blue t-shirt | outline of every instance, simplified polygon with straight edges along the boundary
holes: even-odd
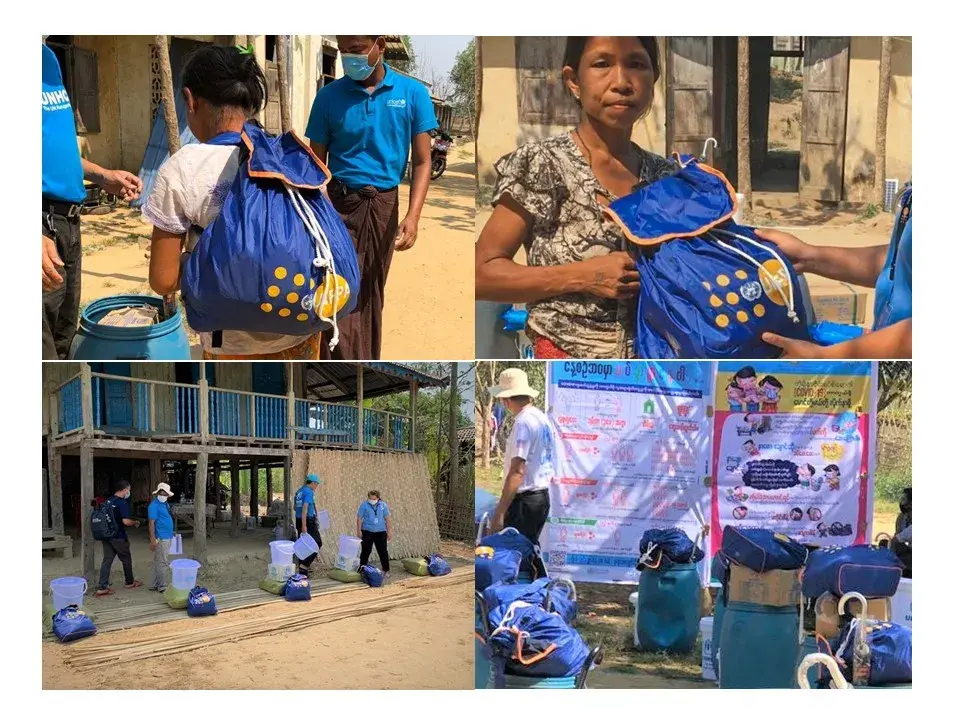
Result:
[[[115,521],[119,529],[113,539],[120,540],[127,540],[126,527],[122,520],[131,518],[131,513],[129,504],[126,500],[113,495],[108,500],[112,505]]]
[[[307,517],[312,518],[316,516],[314,493],[313,489],[305,485],[298,490],[295,495],[295,514],[296,518],[302,517],[303,506],[307,505]]]
[[[375,507],[370,505],[369,501],[364,501],[359,507],[357,515],[361,520],[361,529],[370,532],[386,532],[386,518],[390,516],[390,511],[388,506],[384,501],[380,500]]]
[[[155,537],[160,540],[165,540],[173,538],[174,534],[174,522],[167,503],[162,503],[155,497],[150,503],[148,507],[148,520],[153,520],[155,523]]]
[[[351,188],[370,186],[383,190],[393,189],[402,182],[413,136],[436,129],[438,125],[429,93],[424,85],[417,80],[401,75],[387,67],[383,79],[371,93],[361,84],[347,77],[343,77],[321,88],[314,100],[306,132],[308,139],[327,147],[329,168],[334,178]]]
[[[875,286],[874,330],[881,329],[912,317],[912,211],[897,238],[897,228],[895,228],[885,264]]]
[[[85,198],[82,164],[77,139],[74,112],[64,85],[58,60],[51,49],[43,44],[42,77],[42,174],[43,196],[67,203],[81,203]]]

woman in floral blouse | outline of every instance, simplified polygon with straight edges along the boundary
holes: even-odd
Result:
[[[476,297],[480,300],[527,304],[528,330],[537,358],[624,358],[633,356],[639,275],[621,229],[603,213],[603,207],[641,185],[671,173],[672,164],[631,142],[632,127],[650,111],[660,70],[659,52],[654,37],[568,37],[562,79],[582,110],[580,124],[571,132],[526,144],[495,164],[499,176],[493,199],[495,208],[478,241],[476,251]],[[513,259],[522,245],[526,251],[527,265],[518,264]]]

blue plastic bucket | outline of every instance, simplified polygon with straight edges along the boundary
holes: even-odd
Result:
[[[720,688],[755,689],[794,688],[799,650],[798,640],[799,616],[797,606],[777,607],[730,601],[725,608],[720,636],[719,659]]]
[[[699,633],[701,584],[697,567],[693,564],[681,564],[664,571],[645,569],[640,573],[636,610],[636,635],[640,649],[685,654],[693,650]]]
[[[68,576],[55,579],[51,581],[49,585],[51,593],[53,607],[55,612],[71,605],[82,607],[84,595],[87,589],[87,582],[85,578]]]
[[[138,327],[117,327],[100,325],[99,321],[109,312],[122,308],[151,306],[162,312],[163,302],[159,297],[140,295],[118,295],[97,300],[89,304],[81,314],[78,330],[71,346],[69,358],[73,360],[109,361],[114,360],[187,360],[191,358],[190,347],[179,305],[175,315],[154,325]]]

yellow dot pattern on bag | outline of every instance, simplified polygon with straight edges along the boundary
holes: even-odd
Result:
[[[728,304],[733,305],[737,304],[739,301],[739,296],[733,292],[729,292],[726,296],[726,300]]]
[[[291,292],[287,294],[286,299],[289,304],[296,304],[299,300],[299,296],[296,292]]]
[[[274,272],[274,276],[279,280],[283,280],[287,276],[287,272],[286,268],[282,267],[277,267]]]
[[[267,292],[270,297],[278,297],[280,293],[280,287],[273,285],[268,287]]]
[[[748,276],[748,275],[745,271],[741,270],[737,270],[735,273],[735,277],[738,279],[742,280],[746,280]]]
[[[718,308],[722,306],[722,301],[719,297],[715,295],[711,295],[709,301],[714,308]]]
[[[749,319],[749,315],[744,311],[740,310],[741,311],[737,311],[736,316],[737,320],[742,323],[746,323]]]
[[[295,286],[302,287],[305,283],[305,278],[303,274],[299,273],[294,276],[293,281]]]
[[[717,276],[716,281],[717,285],[721,287],[726,287],[730,284],[730,280],[728,276],[722,274]]]
[[[785,299],[790,300],[790,288],[789,277],[783,265],[775,259],[770,259],[763,263],[763,267],[766,271],[759,271],[759,279],[764,292],[771,301],[780,306],[786,306]]]
[[[723,314],[721,314],[716,317],[715,321],[717,325],[721,328],[726,328],[730,322],[729,317]]]
[[[764,316],[766,311],[764,305],[757,303],[753,308],[753,312],[756,317],[761,318]]]
[[[301,321],[306,321],[308,318],[308,314],[306,313],[299,313],[296,317],[297,320],[303,322]]]
[[[343,277],[326,272],[322,286],[316,290],[314,300],[314,307],[319,315],[323,317],[331,317],[345,306],[350,296],[350,290],[347,282]],[[334,297],[339,301],[334,309]]]
[[[264,303],[260,306],[262,311],[268,313],[272,312],[273,308],[272,304],[270,303]]]
[[[287,308],[282,308],[278,311],[278,315],[281,317],[287,317],[291,314],[291,310]]]

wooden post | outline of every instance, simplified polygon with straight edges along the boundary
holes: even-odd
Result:
[[[362,364],[357,363],[357,450],[362,452],[364,444],[364,419],[363,396],[363,372],[364,368]]]
[[[81,368],[81,404],[83,435],[89,437],[93,436],[94,430],[93,403],[92,382],[93,384],[92,372],[88,363],[82,363]]]
[[[256,460],[252,460],[250,466],[250,507],[249,516],[255,518],[259,516],[259,465]]]
[[[278,35],[276,39],[276,52],[278,76],[281,129],[283,133],[289,132],[292,128],[291,124],[290,87],[288,72],[288,66],[290,46],[290,36]]]
[[[199,413],[200,435],[201,443],[207,443],[210,434],[209,411],[209,389],[205,371],[205,362],[201,360],[199,369],[200,375],[198,384],[199,386]]]
[[[235,457],[230,459],[231,483],[231,526],[230,535],[234,538],[239,537],[241,508],[240,503],[240,477],[239,458]]]
[[[411,453],[416,452],[416,447],[415,443],[417,427],[417,411],[418,389],[418,382],[415,380],[410,383],[410,396],[411,418],[408,448]]]
[[[157,35],[154,42],[158,54],[160,70],[161,96],[164,112],[164,120],[167,136],[167,144],[170,155],[175,154],[180,148],[179,128],[176,110],[174,88],[167,36],[163,35]]]
[[[881,52],[879,74],[879,80],[875,150],[876,150],[874,200],[879,207],[883,208],[885,191],[888,117],[889,101],[891,79],[892,49],[892,37],[884,36],[881,40]]]
[[[286,530],[288,537],[295,532],[294,511],[294,500],[292,486],[292,450],[286,454],[284,461],[284,503]]]
[[[450,387],[451,391],[449,407],[448,426],[449,456],[450,470],[448,486],[448,497],[455,497],[459,490],[458,484],[459,476],[459,448],[458,429],[459,407],[457,390],[458,370],[458,363],[452,362],[450,368]]]
[[[750,150],[750,83],[749,36],[739,36],[738,41],[738,64],[737,77],[738,81],[737,110],[738,192],[744,195],[744,211],[752,211],[752,190]]]
[[[50,399],[50,408],[48,442],[48,475],[47,479],[49,496],[50,514],[50,527],[53,532],[60,535],[64,534],[64,522],[62,488],[62,457],[53,444],[53,440],[59,432],[59,418],[56,392],[52,392]]]
[[[194,533],[193,542],[194,558],[202,564],[206,564],[207,556],[206,515],[206,506],[207,502],[206,493],[208,474],[208,454],[206,449],[197,454],[194,495],[195,510],[194,515]]]
[[[292,460],[296,442],[295,419],[294,367],[292,362],[288,362],[286,367],[287,373],[288,401],[287,405],[288,449],[284,462],[284,497],[285,517],[288,533],[292,533],[295,526],[294,521],[294,509],[292,485]]]
[[[160,482],[165,482],[165,480],[162,469],[162,460],[158,457],[151,457],[149,461],[150,469],[150,474],[151,492],[154,492]]]
[[[267,467],[266,476],[266,504],[268,512],[273,499],[273,474],[274,466]]]
[[[92,534],[90,519],[94,497],[94,460],[93,451],[87,442],[81,440],[80,457],[81,535],[81,548],[82,568],[81,573],[87,580],[88,584],[92,584],[96,581],[94,552],[95,544]]]

